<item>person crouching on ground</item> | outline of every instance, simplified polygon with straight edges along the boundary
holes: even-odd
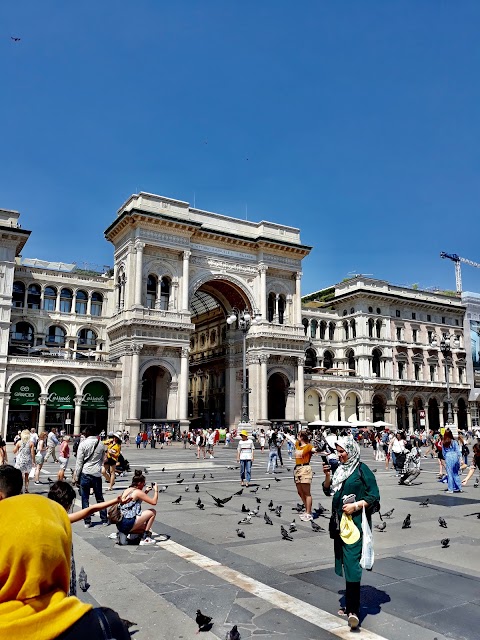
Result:
[[[157,505],[158,499],[158,487],[155,482],[152,487],[144,489],[146,483],[144,474],[135,472],[131,485],[123,491],[121,498],[122,502],[120,508],[123,518],[117,525],[117,530],[125,535],[132,534],[142,534],[142,539],[139,545],[151,545],[155,544],[151,531],[156,515],[156,510],[151,507],[142,512],[141,504],[143,502],[153,506]],[[147,495],[153,487],[153,497]]]
[[[417,446],[410,443],[406,443],[407,454],[401,476],[398,484],[411,485],[414,480],[420,475],[421,456],[421,451]]]
[[[338,611],[339,615],[348,615],[349,626],[353,629],[359,626],[360,598],[360,584],[362,573],[360,562],[362,551],[362,510],[365,506],[367,518],[371,527],[371,513],[378,509],[380,496],[375,477],[369,467],[360,461],[360,448],[353,438],[347,436],[338,438],[336,446],[340,463],[332,478],[330,465],[324,465],[325,479],[323,483],[323,488],[325,495],[330,495],[333,491],[332,508],[332,517],[330,525],[330,534],[334,541],[335,573],[340,576],[345,575],[346,584],[345,601],[345,608]],[[344,514],[351,517],[354,525],[351,529],[352,536],[348,539],[341,538],[340,522]]]

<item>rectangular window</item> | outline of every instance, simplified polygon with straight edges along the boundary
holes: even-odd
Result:
[[[459,367],[458,369],[458,373],[459,383],[462,384],[463,384],[463,378],[464,372],[463,368]]]
[[[102,310],[102,303],[96,302],[92,302],[91,305],[91,315],[94,316],[101,316]]]
[[[455,319],[455,325],[458,326],[459,326],[459,320],[457,319]]]
[[[418,381],[420,380],[420,372],[421,368],[419,364],[415,364],[414,367],[414,372],[415,380]]]
[[[402,331],[401,327],[397,327],[396,330],[396,335],[398,341],[402,340]]]
[[[75,310],[77,314],[86,315],[87,311],[87,302],[83,300],[76,300],[76,305]]]
[[[404,377],[404,363],[400,362],[398,364],[398,376],[401,381]]]
[[[73,302],[69,299],[60,299],[60,312],[65,313],[70,313],[71,309],[71,302]]]
[[[412,319],[414,319],[415,321],[416,317],[416,313],[414,312],[412,312]]]
[[[444,317],[442,317],[442,324],[446,324],[446,318]]]
[[[55,311],[56,300],[52,298],[45,298],[44,301],[44,310],[51,311]]]
[[[428,331],[427,334],[428,339],[428,343],[431,344],[433,336],[433,332],[432,331]]]
[[[400,310],[396,310],[396,317],[399,318],[401,317],[400,312]]]
[[[417,336],[418,332],[417,329],[413,329],[412,332],[412,339],[415,344],[417,341]]]
[[[427,314],[427,321],[430,322],[431,322],[431,315],[429,314]]]
[[[433,382],[435,381],[436,375],[436,369],[434,365],[430,365],[430,381]]]

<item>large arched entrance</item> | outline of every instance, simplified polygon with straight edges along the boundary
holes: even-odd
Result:
[[[374,422],[379,421],[385,421],[385,415],[386,401],[384,397],[380,395],[375,394],[372,400],[372,413]]]
[[[269,378],[268,385],[268,420],[285,420],[285,413],[287,397],[288,381],[281,373],[275,373]]]
[[[438,431],[440,427],[438,402],[437,402],[436,398],[430,398],[428,405],[428,422],[430,430],[434,431]]]
[[[319,395],[317,391],[313,389],[308,389],[305,394],[305,418],[307,422],[312,422],[317,420],[321,420],[321,410],[320,399]]]
[[[396,425],[398,430],[406,432],[409,428],[408,413],[408,408],[407,399],[403,396],[398,396],[396,403]]]
[[[171,378],[170,373],[162,367],[153,365],[147,368],[142,377],[141,402],[141,419],[151,421],[167,419],[167,411]]]
[[[326,415],[325,417],[327,422],[335,422],[341,420],[340,403],[340,398],[338,394],[330,390],[326,398]]]

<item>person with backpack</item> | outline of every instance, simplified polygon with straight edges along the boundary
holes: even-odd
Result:
[[[323,483],[323,490],[326,496],[332,495],[332,514],[329,527],[331,537],[334,541],[335,573],[340,576],[344,575],[346,580],[345,605],[338,611],[339,615],[348,616],[348,624],[352,630],[359,626],[360,600],[360,585],[362,574],[361,560],[363,543],[362,514],[364,508],[370,529],[372,514],[379,510],[380,495],[375,476],[366,464],[360,462],[360,447],[350,436],[339,437],[336,444],[339,465],[332,477],[330,465],[324,464],[325,479]]]
[[[206,457],[205,448],[205,437],[203,433],[203,431],[199,431],[199,432],[196,439],[197,451],[197,459],[199,459],[201,454],[203,453],[203,459],[207,458]]]

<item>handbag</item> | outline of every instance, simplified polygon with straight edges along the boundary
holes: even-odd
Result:
[[[362,508],[362,532],[363,536],[362,543],[362,553],[360,561],[360,565],[363,569],[370,570],[372,569],[374,562],[374,557],[373,536],[368,521],[365,508]]]
[[[35,455],[35,463],[38,464],[42,464],[42,463],[44,459],[40,452]]]

